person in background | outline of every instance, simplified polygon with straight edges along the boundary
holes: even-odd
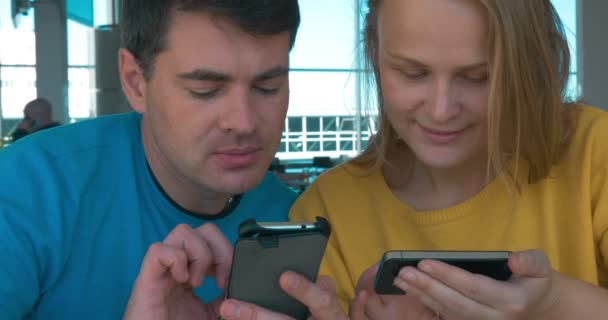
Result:
[[[52,120],[52,105],[47,99],[41,98],[37,98],[27,103],[23,111],[25,117],[17,124],[16,128],[11,135],[13,142],[25,136],[34,132],[58,126],[61,124]]]
[[[372,87],[377,89],[379,130],[362,155],[319,176],[292,207],[290,218],[299,222],[320,215],[328,219],[333,230],[320,272],[336,280],[338,298],[343,306],[364,295],[366,315],[378,319],[601,319],[608,314],[608,207],[608,113],[567,99],[566,91],[571,60],[562,24],[550,0],[369,0],[365,26],[365,52]],[[400,270],[394,284],[408,293],[403,296],[379,296],[374,293],[373,281],[380,258],[386,250],[512,250],[508,264],[513,274],[510,280],[502,283],[431,259]]]
[[[0,151],[0,251],[3,255],[0,271],[0,307],[2,319],[119,319],[124,315],[138,319],[153,319],[153,315],[180,316],[194,310],[204,312],[215,320],[217,309],[210,302],[222,297],[239,223],[250,218],[265,221],[286,221],[289,208],[296,196],[267,171],[279,145],[289,99],[289,52],[294,43],[300,19],[297,1],[124,0],[121,12],[122,46],[119,53],[120,73],[123,89],[135,112],[92,119],[38,133]],[[185,280],[182,268],[172,277],[171,268],[183,267],[191,277]]]

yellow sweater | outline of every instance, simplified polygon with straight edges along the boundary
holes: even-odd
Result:
[[[527,175],[525,166],[520,172],[521,194],[510,194],[502,179],[497,178],[476,195],[460,204],[441,210],[418,212],[396,198],[386,184],[381,172],[365,170],[347,163],[330,170],[318,178],[291,208],[290,219],[296,221],[313,220],[315,216],[324,216],[332,224],[332,233],[320,272],[333,278],[337,285],[341,304],[346,307],[354,295],[354,289],[361,274],[380,259],[386,250],[507,250],[516,251],[535,248],[543,250],[548,256],[553,268],[562,273],[604,287],[608,287],[608,236],[605,236],[608,226],[608,113],[582,106],[573,140],[563,159],[552,168],[550,177],[533,184],[522,182]]]

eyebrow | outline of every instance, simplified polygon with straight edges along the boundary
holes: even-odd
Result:
[[[392,59],[397,60],[411,64],[412,64],[418,67],[424,68],[428,68],[429,67],[425,64],[421,62],[414,59],[401,56],[398,56],[394,54],[390,53],[387,52],[387,55]],[[457,70],[462,71],[472,70],[488,66],[488,62],[477,62],[479,63],[474,63],[461,66],[458,67]]]
[[[196,69],[191,71],[178,74],[178,78],[185,80],[205,81],[222,82],[227,82],[233,80],[233,77],[227,74],[220,72],[212,70],[206,69]],[[288,68],[284,66],[277,66],[262,72],[254,77],[254,81],[262,81],[267,80],[278,77],[288,75]]]

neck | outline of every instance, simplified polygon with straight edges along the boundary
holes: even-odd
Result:
[[[445,168],[432,168],[415,159],[409,160],[402,159],[391,167],[388,165],[383,168],[384,175],[388,185],[398,198],[405,203],[420,211],[426,211],[447,208],[463,202],[480,192],[494,177],[487,174],[487,162],[484,158],[469,161],[457,167]]]

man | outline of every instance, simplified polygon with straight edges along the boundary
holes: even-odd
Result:
[[[52,116],[52,107],[49,101],[43,98],[37,98],[27,103],[23,111],[24,117],[18,124],[15,131],[12,134],[12,140],[13,142],[31,133],[53,127],[60,125],[58,122],[53,121]]]
[[[213,254],[188,263],[194,265],[215,265],[222,258],[229,259],[239,222],[252,217],[262,221],[286,220],[288,208],[296,197],[267,171],[279,144],[288,102],[288,53],[294,42],[299,20],[298,1],[124,0],[121,21],[123,47],[120,51],[120,75],[125,94],[136,112],[85,121],[33,136],[0,152],[0,247],[3,257],[0,267],[0,307],[3,319],[116,319],[122,316],[147,249],[160,252],[193,249],[188,243],[204,243],[205,239],[219,239]],[[214,300],[221,292],[209,277],[188,296],[204,302]],[[137,285],[164,292],[143,268]],[[154,261],[157,256],[151,254],[145,259]],[[222,287],[225,274],[218,278]],[[192,283],[201,284],[201,276]]]

